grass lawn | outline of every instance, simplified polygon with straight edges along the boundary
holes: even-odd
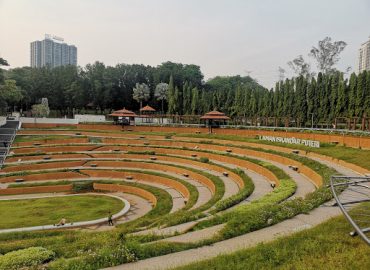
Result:
[[[111,197],[98,195],[80,195],[76,196],[68,196],[48,198],[29,199],[5,201],[0,201],[0,211],[1,215],[0,222],[0,229],[3,229],[54,224],[59,222],[61,218],[66,218],[68,222],[86,221],[106,217],[108,216],[108,212],[117,213],[124,207],[124,203],[120,200]]]
[[[72,136],[58,135],[22,135],[20,136],[16,136],[15,140],[14,138],[14,143],[25,142],[35,141],[52,140],[65,139],[76,138]]]
[[[288,237],[282,238],[266,244],[262,244],[252,248],[243,250],[227,255],[219,256],[213,259],[203,261],[195,263],[182,267],[176,268],[176,270],[196,270],[211,269],[215,270],[226,269],[240,270],[249,269],[269,269],[302,270],[312,269],[319,270],[343,269],[354,270],[370,269],[370,247],[358,237],[350,237],[349,233],[352,229],[346,220],[342,217],[337,217],[317,226],[317,227],[294,234]]]

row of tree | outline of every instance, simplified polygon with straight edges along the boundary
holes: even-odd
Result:
[[[336,117],[370,117],[370,72],[364,72],[358,75],[354,73],[346,80],[343,73],[336,71],[325,74],[320,72],[316,77],[301,75],[293,78],[278,82],[274,89],[269,90],[261,86],[248,76],[216,77],[204,83],[202,74],[197,66],[189,67],[185,65],[167,62],[155,68],[141,65],[118,65],[114,67],[106,67],[101,63],[97,62],[84,68],[69,66],[51,69],[47,68],[18,68],[7,71],[0,85],[0,99],[2,103],[7,102],[11,109],[15,105],[24,110],[30,109],[33,104],[40,103],[42,97],[47,97],[51,110],[58,110],[63,114],[72,113],[73,109],[78,110],[89,108],[96,109],[98,113],[102,110],[112,110],[124,107],[128,109],[137,111],[141,105],[147,103],[165,113],[183,115],[196,115],[203,114],[213,109],[217,109],[224,112],[232,117],[246,118],[269,117],[288,117],[296,119],[298,123],[303,124],[311,123],[311,118],[316,123],[332,123]]]
[[[62,114],[66,114],[71,113],[73,108],[79,110],[85,108],[95,109],[98,111],[105,110],[118,109],[124,107],[133,110],[137,110],[140,102],[136,101],[133,97],[133,90],[138,83],[147,85],[150,90],[150,93],[147,101],[153,106],[158,107],[162,102],[154,97],[154,90],[157,85],[162,82],[169,82],[171,75],[175,84],[181,86],[186,82],[190,83],[195,87],[201,88],[203,84],[203,76],[198,65],[185,65],[177,63],[167,62],[155,67],[140,65],[133,65],[119,64],[114,67],[106,66],[100,62],[96,62],[93,64],[88,64],[84,68],[72,66],[65,66],[54,68],[42,67],[44,68],[35,68],[25,67],[12,69],[5,72],[5,79],[16,81],[23,94],[23,99],[15,104],[7,102],[9,106],[18,105],[18,109],[28,110],[34,103],[40,103],[42,97],[48,98],[51,110],[58,110]]]

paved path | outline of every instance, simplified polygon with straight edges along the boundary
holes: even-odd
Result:
[[[125,198],[131,205],[130,209],[124,216],[116,218],[114,221],[114,226],[110,226],[109,227],[107,223],[103,223],[86,227],[81,228],[81,230],[90,231],[105,231],[114,229],[116,225],[124,224],[125,223],[141,217],[148,213],[153,208],[150,202],[138,196],[132,194],[126,193],[116,192],[114,193],[108,193],[118,197]]]

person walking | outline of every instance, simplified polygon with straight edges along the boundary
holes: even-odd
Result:
[[[114,226],[111,212],[109,212],[108,219],[108,225],[110,226]]]

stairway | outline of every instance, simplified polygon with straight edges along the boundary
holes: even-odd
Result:
[[[1,126],[0,127],[0,170],[3,165],[7,156],[8,155],[12,144],[15,138],[17,130],[20,128],[20,121],[15,119],[16,118],[8,117],[5,124]]]

